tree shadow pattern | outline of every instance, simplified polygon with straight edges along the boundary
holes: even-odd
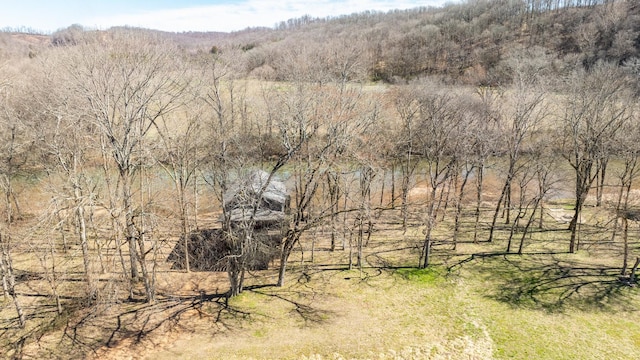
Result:
[[[570,308],[586,311],[632,311],[636,309],[638,290],[620,277],[620,268],[581,262],[570,259],[563,259],[561,255],[537,254],[516,255],[512,254],[477,254],[471,257],[476,260],[475,273],[481,277],[485,286],[484,295],[488,297],[515,307],[556,312],[562,312]]]
[[[118,306],[103,306],[99,304],[85,307],[81,302],[81,298],[66,303],[64,315],[49,316],[54,310],[49,307],[33,312],[32,316],[47,319],[20,336],[12,345],[5,348],[0,347],[0,355],[4,354],[4,358],[22,359],[24,345],[34,342],[38,343],[39,353],[49,358],[85,358],[91,354],[99,357],[101,350],[118,346],[123,342],[137,344],[153,334],[166,332],[180,326],[181,318],[188,313],[194,313],[201,318],[211,318],[218,328],[232,329],[238,317],[248,317],[249,314],[229,304],[227,294],[223,293],[208,294],[202,291],[197,294],[188,296],[160,295],[159,300],[151,304],[133,301],[129,301]],[[53,342],[44,338],[49,333],[55,330],[61,336]],[[11,336],[16,327],[7,326],[0,331],[4,336]],[[78,306],[72,306],[73,301]]]
[[[159,300],[152,304],[131,301],[116,307],[102,307],[98,305],[84,307],[80,305],[60,316],[48,317],[52,321],[46,321],[22,336],[8,348],[1,349],[6,358],[23,358],[22,349],[28,343],[37,342],[41,352],[46,353],[48,358],[84,358],[91,354],[98,357],[107,349],[116,347],[140,344],[148,338],[154,344],[153,335],[165,333],[181,327],[181,319],[186,315],[208,319],[212,328],[206,330],[214,337],[217,329],[224,329],[225,332],[232,331],[240,324],[242,319],[250,320],[263,315],[229,303],[228,293],[209,294],[201,291],[193,296],[160,294]],[[291,305],[290,315],[299,317],[305,327],[318,325],[331,319],[335,314],[330,311],[313,306],[313,300],[317,294],[309,289],[301,289],[284,292],[271,289],[274,285],[255,285],[247,287],[246,291],[268,297]],[[54,342],[43,341],[43,336],[55,329],[59,329],[61,337]],[[41,313],[33,315],[43,317],[56,310],[49,308],[42,308]],[[6,335],[15,327],[8,325],[0,332]]]

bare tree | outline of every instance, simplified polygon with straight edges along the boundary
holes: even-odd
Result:
[[[338,215],[340,200],[342,192],[341,190],[339,174],[335,171],[327,171],[326,175],[327,181],[327,185],[329,194],[328,199],[329,205],[332,209],[330,219],[330,232],[331,230],[330,239],[331,237],[330,246],[330,251],[335,251],[336,244]]]
[[[620,218],[622,223],[623,259],[621,269],[621,274],[626,276],[629,266],[630,247],[629,244],[629,219],[636,219],[638,215],[632,210],[633,200],[631,194],[633,185],[640,174],[640,150],[637,145],[640,140],[640,134],[638,130],[638,123],[637,112],[629,121],[622,125],[621,131],[618,132],[612,149],[615,154],[616,158],[621,160],[622,164],[622,168],[614,172],[619,184],[618,195],[613,210],[615,215],[612,233],[612,241],[615,241],[620,226],[618,221]]]
[[[235,296],[242,293],[245,273],[254,249],[258,247],[258,239],[255,235],[255,215],[261,203],[261,194],[271,181],[271,175],[268,181],[260,178],[256,189],[253,182],[247,183],[243,179],[261,159],[257,159],[251,156],[254,148],[248,144],[253,135],[248,130],[244,115],[239,117],[245,120],[239,122],[237,117],[247,110],[247,104],[235,95],[236,86],[235,74],[231,65],[232,59],[217,54],[199,59],[204,81],[200,84],[199,100],[211,110],[211,117],[208,122],[207,140],[208,144],[205,148],[208,153],[207,159],[210,176],[205,179],[216,195],[221,205],[222,210],[221,223],[222,221],[221,241],[227,245],[228,252],[223,259],[230,284],[229,296]],[[231,190],[234,194],[234,201],[241,201],[241,217],[232,221],[232,210],[227,202],[231,200],[228,195]],[[231,189],[230,187],[235,180],[235,185],[245,189]],[[188,238],[185,238],[184,248],[188,251]],[[252,189],[250,194],[244,193],[246,189]],[[275,170],[269,173],[275,174]]]
[[[305,231],[317,225],[311,222],[305,216],[313,201],[324,173],[324,159],[331,149],[331,144],[316,143],[316,139],[322,122],[316,115],[320,100],[307,85],[299,83],[289,92],[277,95],[278,106],[281,110],[281,117],[277,120],[281,138],[288,154],[295,155],[294,162],[294,183],[295,195],[293,199],[290,227],[283,241],[280,257],[280,265],[277,286],[283,286],[289,256]]]
[[[141,277],[137,266],[141,267],[146,300],[152,302],[156,296],[150,273],[142,257],[146,255],[144,239],[136,223],[136,215],[133,199],[133,182],[140,165],[139,152],[145,138],[158,120],[175,110],[181,103],[181,99],[185,92],[185,85],[179,61],[181,57],[176,49],[149,35],[123,31],[111,31],[108,39],[102,39],[86,46],[79,46],[72,59],[73,66],[67,69],[75,84],[75,90],[83,95],[90,109],[92,120],[106,140],[117,168],[121,192],[120,199],[124,220],[124,232],[129,248],[131,280]]]
[[[455,209],[454,226],[452,238],[454,251],[456,249],[461,227],[464,197],[465,199],[467,186],[472,178],[475,176],[477,189],[481,194],[484,166],[488,152],[485,150],[488,146],[489,140],[484,132],[488,124],[479,125],[485,121],[480,121],[469,109],[475,104],[464,104],[463,112],[460,118],[461,121],[455,134],[457,138],[453,151],[457,159],[454,164],[453,177],[454,192],[456,192],[455,201]],[[476,196],[476,221],[479,221],[479,215],[481,196]],[[474,239],[478,236],[474,230]],[[460,183],[459,177],[462,177],[462,182]]]
[[[460,152],[459,144],[464,141],[461,129],[465,127],[462,123],[461,108],[449,94],[433,92],[426,90],[430,86],[426,85],[425,90],[417,100],[420,106],[418,116],[418,130],[416,136],[416,146],[426,163],[430,189],[430,193],[426,208],[425,221],[425,238],[420,259],[420,266],[425,268],[429,266],[431,250],[433,241],[432,234],[436,226],[439,213],[443,206],[442,200],[446,191],[446,185],[453,177],[459,160]]]
[[[34,142],[28,138],[27,133],[28,126],[26,117],[29,111],[25,96],[18,84],[7,83],[0,87],[0,168],[0,188],[3,192],[3,199],[6,221],[10,223],[20,216],[21,210],[14,186],[14,181],[21,169],[27,164]]]
[[[611,148],[610,141],[615,138],[617,133],[630,118],[630,109],[625,100],[625,94],[628,90],[627,81],[618,68],[610,64],[600,63],[590,71],[576,71],[570,79],[562,120],[561,136],[562,142],[563,156],[569,163],[575,172],[575,213],[569,225],[570,235],[569,252],[573,253],[578,250],[577,238],[578,230],[578,224],[581,218],[583,207],[590,189],[598,174],[596,170],[597,163],[608,156]]]
[[[547,195],[556,185],[558,181],[558,167],[557,160],[554,154],[550,154],[546,141],[542,141],[543,149],[539,150],[534,153],[535,157],[533,161],[535,180],[537,184],[536,191],[526,208],[531,211],[523,230],[518,249],[518,254],[522,254],[525,240],[534,221],[537,211],[540,215],[539,227],[542,228],[543,208],[543,201]]]
[[[413,176],[419,160],[416,155],[417,151],[414,144],[416,135],[417,119],[420,109],[419,104],[416,100],[417,95],[409,88],[404,88],[394,95],[395,103],[395,107],[400,117],[401,125],[401,129],[398,135],[397,153],[401,159],[401,209],[403,233],[407,232],[408,210],[409,206],[408,197],[409,192],[412,187]]]
[[[37,100],[33,106],[37,106],[42,120],[32,126],[31,131],[38,136],[38,144],[42,154],[41,161],[51,182],[50,191],[54,194],[50,216],[57,220],[59,227],[63,227],[63,223],[68,222],[74,225],[82,251],[87,298],[91,301],[95,299],[97,291],[92,266],[92,256],[89,252],[88,231],[88,219],[92,217],[92,211],[96,198],[95,190],[96,186],[87,170],[87,158],[93,155],[90,150],[95,149],[91,144],[97,138],[95,128],[87,120],[85,112],[75,110],[81,108],[78,104],[78,99],[68,92],[51,90],[66,82],[60,74],[52,70],[61,64],[56,62],[59,58],[54,57],[52,61],[43,63],[43,68],[47,69],[30,90]],[[63,240],[65,235],[62,229]]]
[[[25,102],[26,98],[18,85],[12,81],[13,77],[7,72],[2,71],[3,78],[0,83],[0,187],[3,192],[3,199],[5,215],[0,222],[0,272],[2,276],[2,284],[5,297],[10,296],[17,312],[20,327],[25,327],[26,319],[22,305],[16,292],[16,278],[13,266],[13,258],[12,253],[14,236],[12,226],[14,221],[20,217],[20,208],[14,185],[15,178],[19,172],[28,162],[33,143],[27,136],[28,111],[28,102]]]
[[[556,158],[548,145],[547,141],[541,138],[542,134],[538,134],[537,139],[532,142],[527,150],[528,156],[523,160],[521,169],[514,178],[514,182],[518,187],[516,193],[518,202],[514,204],[515,214],[513,221],[509,229],[509,235],[507,240],[506,253],[511,252],[514,238],[519,230],[522,234],[519,242],[517,254],[522,254],[526,238],[530,233],[530,228],[535,222],[535,217],[537,213],[542,211],[541,205],[542,201],[558,180],[556,174],[558,171]]]
[[[500,122],[500,115],[497,103],[500,99],[501,95],[496,93],[488,88],[484,87],[478,89],[477,94],[479,98],[480,104],[470,108],[478,110],[478,120],[473,123],[477,126],[472,127],[472,150],[476,172],[476,200],[474,216],[474,242],[477,242],[478,236],[484,189],[484,175],[488,159],[496,151],[497,141],[498,125]]]
[[[155,123],[157,132],[162,142],[162,146],[154,151],[153,155],[172,180],[176,194],[176,200],[178,207],[178,215],[180,223],[181,237],[184,241],[185,265],[185,271],[190,272],[188,236],[192,228],[192,222],[189,218],[189,207],[194,208],[195,215],[195,204],[189,204],[189,194],[190,186],[195,180],[202,162],[201,158],[204,136],[204,126],[200,120],[203,116],[202,108],[195,111],[191,110],[181,113],[172,121],[159,121]],[[192,107],[197,109],[197,105],[193,103]]]
[[[520,161],[530,133],[536,129],[547,115],[545,100],[546,92],[542,83],[545,68],[546,64],[529,63],[521,59],[513,58],[511,67],[514,79],[514,85],[512,90],[505,95],[506,104],[503,120],[507,121],[503,126],[504,131],[501,135],[502,149],[507,158],[507,163],[504,182],[494,211],[488,241],[492,241],[501,207],[504,205],[506,214],[506,223],[510,223],[510,199],[512,182],[517,173],[523,166]]]
[[[313,212],[313,216],[309,216],[309,209],[313,206],[317,192],[326,174],[337,154],[344,153],[349,146],[353,146],[352,142],[357,134],[365,132],[369,125],[377,120],[378,109],[362,99],[362,89],[341,84],[332,84],[316,87],[298,82],[290,91],[277,95],[281,116],[278,120],[281,138],[293,165],[295,196],[293,196],[292,213],[288,231],[283,241],[280,259],[278,286],[283,286],[289,256],[303,234],[309,230],[319,225],[336,210],[332,203]]]

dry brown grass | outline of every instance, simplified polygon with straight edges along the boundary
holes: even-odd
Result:
[[[114,250],[107,259],[108,273],[100,275],[101,297],[99,302],[89,307],[82,303],[82,266],[79,246],[74,241],[68,253],[58,252],[58,291],[63,297],[65,313],[56,317],[50,285],[36,254],[47,246],[42,237],[30,235],[30,241],[16,244],[14,265],[21,276],[17,290],[29,316],[27,330],[18,330],[10,301],[2,300],[2,348],[10,356],[15,344],[24,338],[23,355],[58,358],[135,359],[449,359],[536,358],[553,359],[631,359],[640,357],[639,303],[637,289],[623,286],[616,280],[621,260],[620,242],[607,242],[607,210],[588,207],[581,237],[581,252],[567,255],[568,240],[565,226],[547,215],[544,230],[537,229],[526,239],[525,255],[504,255],[508,226],[501,226],[493,243],[471,243],[472,215],[466,211],[460,243],[454,252],[450,243],[451,216],[439,224],[435,231],[434,268],[427,270],[414,269],[423,239],[422,210],[418,204],[412,208],[408,233],[402,234],[399,211],[387,211],[377,218],[370,243],[364,249],[364,267],[348,270],[348,248],[329,252],[328,228],[308,233],[292,257],[285,288],[275,288],[276,270],[249,273],[245,293],[227,301],[228,281],[224,273],[194,272],[188,274],[170,270],[170,263],[158,262],[158,300],[154,305],[127,301],[126,281],[120,276]],[[218,216],[213,204],[200,213],[202,223],[214,224]],[[170,237],[163,243],[160,260],[170,252],[177,238]],[[480,240],[485,234],[492,207],[486,206]],[[25,236],[37,217],[19,223]],[[169,191],[155,205],[168,208]],[[632,235],[633,251],[640,250],[636,229]],[[42,194],[32,193],[35,205],[45,200]],[[499,188],[495,179],[488,179],[487,189]],[[552,206],[567,208],[568,204],[558,200]],[[34,214],[43,209],[32,208]],[[175,226],[168,222],[161,226]]]

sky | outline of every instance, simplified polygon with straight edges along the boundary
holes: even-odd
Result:
[[[318,17],[345,15],[368,10],[386,11],[396,9],[407,9],[423,6],[439,6],[457,1],[445,0],[255,0],[109,0],[0,0],[0,29],[10,28],[14,29],[25,28],[48,33],[76,24],[92,29],[107,29],[113,26],[129,26],[176,32],[191,31],[217,31],[228,32],[240,30],[250,27],[272,27],[282,21],[307,15]]]

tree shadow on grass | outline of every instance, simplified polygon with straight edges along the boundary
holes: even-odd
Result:
[[[288,297],[282,294],[275,293],[255,292],[257,293],[281,300],[293,305],[293,308],[290,313],[297,316],[304,321],[306,327],[323,324],[330,319],[333,314],[333,312],[315,307],[309,304],[306,304],[298,300],[294,300],[294,297]]]
[[[93,353],[99,355],[100,348],[114,348],[131,344],[138,344],[148,339],[154,344],[156,335],[177,329],[183,331],[195,331],[195,329],[184,329],[182,318],[187,315],[211,320],[206,331],[214,337],[217,330],[232,331],[241,325],[243,319],[250,319],[262,315],[233,304],[228,297],[228,293],[220,293],[208,294],[202,291],[196,295],[190,296],[160,295],[159,300],[152,304],[130,304],[111,316],[94,312],[89,312],[81,318],[68,322],[64,331],[65,342],[69,343],[82,354]],[[315,307],[300,300],[305,296],[289,292],[277,291],[270,291],[271,285],[246,286],[245,292],[265,295],[291,304],[295,307],[290,312],[304,320],[306,326],[322,323],[330,317],[332,313]]]
[[[217,327],[232,331],[235,323],[234,319],[243,318],[249,318],[252,314],[230,304],[228,293],[207,293],[201,290],[197,295],[189,296],[181,296],[171,295],[161,296],[161,299],[152,304],[145,304],[141,306],[136,306],[129,310],[123,311],[111,319],[115,320],[109,324],[109,338],[102,344],[107,347],[113,347],[124,340],[133,340],[133,343],[139,343],[148,336],[157,332],[162,332],[181,327],[181,317],[189,312],[202,319],[206,318],[211,320],[211,324],[216,324]],[[74,325],[81,325],[82,320]]]
[[[7,328],[1,331],[6,337],[8,331],[20,337],[8,348],[0,348],[10,353],[12,357],[35,356],[41,352],[52,358],[83,358],[89,356],[100,356],[111,349],[127,348],[131,345],[153,346],[158,340],[156,335],[174,331],[197,331],[196,329],[184,328],[184,317],[204,319],[200,326],[213,336],[219,331],[229,332],[240,328],[243,321],[261,315],[229,301],[228,293],[208,293],[201,291],[190,295],[182,295],[158,293],[158,300],[151,304],[133,301],[123,301],[119,303],[98,303],[88,306],[79,300],[74,301],[77,305],[72,306],[70,299],[64,303],[65,316],[54,315],[55,309],[51,306],[40,309],[39,316],[43,317],[41,323],[29,331],[20,335],[18,327],[8,323],[3,325]],[[280,289],[272,291],[273,285],[255,285],[244,288],[246,292],[261,294],[292,305],[291,314],[300,317],[306,326],[323,323],[333,317],[333,313],[313,305],[314,294],[307,289],[284,291]],[[36,342],[39,353],[32,353],[33,348],[23,353],[24,346]],[[46,338],[53,329],[56,339]],[[44,310],[50,315],[45,318]]]
[[[51,317],[18,338],[13,349],[7,349],[14,358],[33,356],[38,354],[22,354],[23,345],[37,341],[39,351],[47,354],[46,358],[84,358],[91,354],[98,357],[104,349],[117,347],[123,344],[137,344],[148,338],[153,339],[150,335],[161,334],[181,327],[181,318],[186,314],[210,319],[219,328],[223,327],[227,330],[233,329],[236,318],[247,318],[249,314],[229,304],[226,293],[209,294],[201,292],[194,295],[180,296],[159,294],[157,302],[150,304],[131,302],[124,302],[120,304],[98,304],[91,306],[77,306],[72,308],[71,304],[66,304],[64,315]],[[50,331],[59,328],[59,340],[52,342],[44,338]]]
[[[273,299],[284,302],[291,306],[290,314],[297,317],[303,321],[305,327],[315,326],[325,323],[335,316],[335,312],[313,305],[315,299],[325,295],[317,289],[309,285],[310,278],[314,276],[313,272],[303,271],[298,279],[297,283],[285,289],[271,286],[253,286],[246,289],[253,293]],[[325,269],[319,271],[330,271]]]
[[[620,280],[619,273],[621,269],[569,259],[561,259],[558,255],[538,254],[527,255],[503,254],[496,256],[476,257],[477,261],[474,270],[481,279],[485,289],[485,296],[515,307],[556,312],[562,312],[570,308],[585,311],[633,311],[637,309],[637,289]]]

